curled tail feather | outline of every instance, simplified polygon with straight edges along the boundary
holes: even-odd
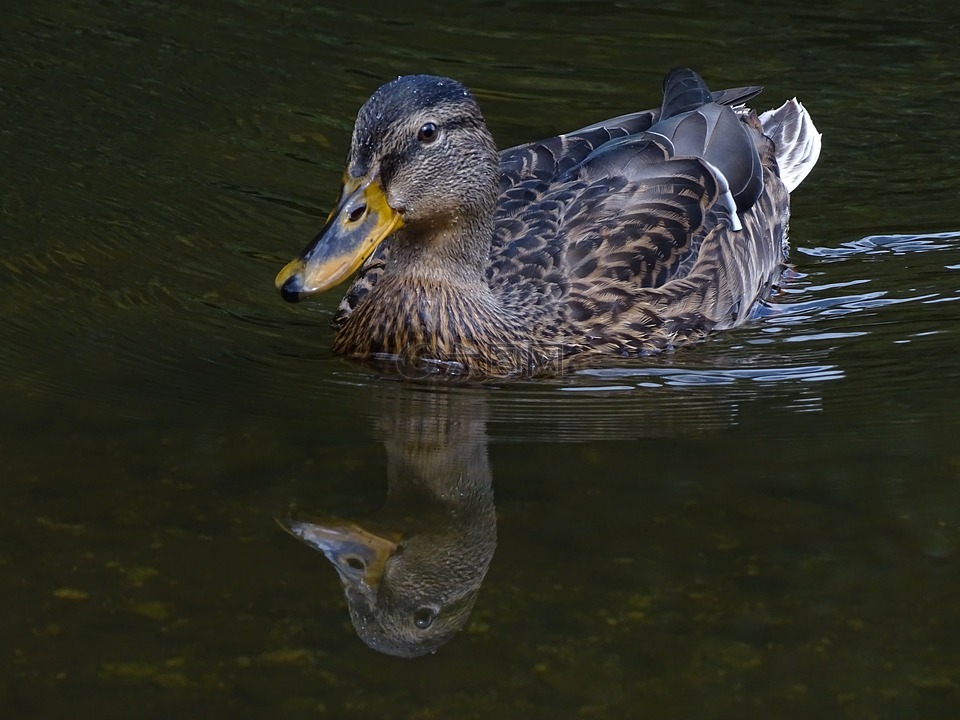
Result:
[[[774,142],[776,149],[776,157],[782,181],[791,193],[810,172],[818,160],[821,149],[821,135],[817,130],[809,114],[800,102],[794,98],[776,109],[765,112],[759,117],[764,133]]]

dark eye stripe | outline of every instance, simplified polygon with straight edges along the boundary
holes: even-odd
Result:
[[[468,115],[461,115],[444,120],[441,127],[433,122],[426,122],[420,129],[418,133],[418,140],[421,142],[430,142],[436,138],[441,128],[448,130],[455,130],[467,128],[477,128],[481,126],[481,122],[478,118]]]
[[[414,137],[410,140],[408,145],[401,150],[384,153],[380,160],[380,176],[384,185],[388,185],[402,164],[406,162],[421,150],[421,142]],[[475,116],[465,114],[443,119],[442,123],[438,123],[438,128],[446,132],[464,129],[474,129],[482,126],[482,120]]]

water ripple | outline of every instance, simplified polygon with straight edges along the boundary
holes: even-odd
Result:
[[[854,241],[846,242],[835,248],[816,247],[812,248],[797,247],[799,253],[813,257],[832,259],[845,259],[861,255],[874,255],[888,253],[900,255],[910,253],[957,249],[956,243],[940,241],[960,241],[960,232],[950,231],[941,233],[876,235],[868,236]]]

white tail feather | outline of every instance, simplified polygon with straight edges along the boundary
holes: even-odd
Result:
[[[759,118],[763,128],[763,132],[774,141],[781,179],[790,193],[796,188],[813,168],[819,158],[822,135],[818,132],[805,108],[794,98],[777,109],[764,112]]]

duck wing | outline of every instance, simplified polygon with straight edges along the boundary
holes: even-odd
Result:
[[[561,301],[570,307],[574,321],[617,312],[617,307],[627,308],[638,289],[657,287],[685,275],[692,266],[704,237],[715,228],[739,228],[735,204],[711,167],[700,158],[676,156],[670,142],[649,132],[610,140],[586,156],[583,161],[547,182],[531,177],[508,188],[502,195],[496,218],[496,232],[487,279],[505,301],[517,307],[530,305],[532,300],[545,307]]]
[[[696,334],[741,320],[782,258],[787,194],[777,181],[772,144],[761,133],[755,115],[720,104],[693,71],[676,71],[666,78],[664,104],[648,128],[594,145],[576,164],[552,164],[545,149],[562,137],[521,149],[528,158],[537,151],[537,162],[518,163],[515,182],[502,193],[487,280],[508,306],[512,305],[549,336],[549,327],[575,327],[583,336],[558,338],[565,343],[584,343],[635,354],[670,345],[682,334]],[[719,99],[736,103],[760,91],[753,87],[724,91]],[[604,127],[588,127],[581,137]],[[763,194],[765,178],[770,184],[770,192]]]
[[[678,69],[668,75],[664,85],[665,101],[661,107],[629,113],[595,123],[573,131],[549,138],[520,145],[501,151],[501,192],[532,178],[547,181],[565,173],[581,163],[596,150],[612,140],[638,134],[648,130],[663,117],[669,117],[679,110],[675,104],[668,105],[666,98],[674,96],[687,80],[685,73],[692,73],[706,92],[705,98],[700,98],[700,105],[711,102],[721,106],[734,106],[750,100],[762,91],[761,86],[749,86],[729,89],[711,93],[701,79],[692,70]]]
[[[652,109],[621,116],[588,126],[575,131],[509,148],[501,152],[501,173],[500,190],[502,194],[512,187],[530,180],[550,182],[580,164],[595,151],[612,140],[637,134],[651,128],[659,114],[659,109]]]

